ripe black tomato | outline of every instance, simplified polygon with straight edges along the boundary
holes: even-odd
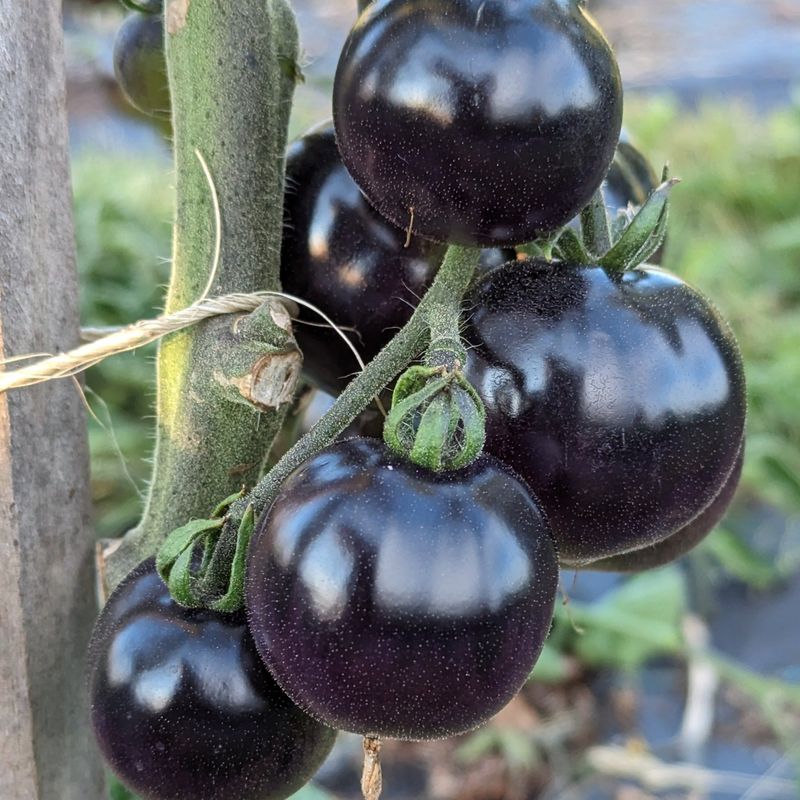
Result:
[[[317,306],[341,326],[357,329],[358,335],[348,334],[366,362],[371,359],[409,318],[418,299],[434,277],[444,249],[414,237],[405,248],[405,234],[389,224],[371,208],[343,166],[337,150],[332,128],[326,128],[295,141],[288,149],[286,169],[285,224],[281,258],[281,278],[283,289]],[[359,368],[354,356],[333,330],[320,326],[322,319],[309,310],[301,309],[300,322],[293,328],[304,357],[304,372],[311,381],[335,395]]]
[[[139,795],[148,800],[277,800],[288,797],[308,780],[332,747],[336,732],[307,716],[285,696],[265,669],[252,643],[243,613],[232,615],[183,608],[173,601],[150,559],[135,569],[113,593],[97,621],[89,652],[89,677],[92,725],[100,748],[114,772]]]
[[[333,445],[305,463],[287,481],[270,511],[262,517],[250,547],[246,583],[248,620],[256,645],[277,681],[298,705],[328,724],[358,733],[406,739],[432,739],[459,733],[483,723],[509,701],[525,681],[549,632],[558,577],[556,556],[547,521],[528,489],[504,464],[486,455],[462,471],[435,474],[395,457],[380,440],[354,439]]]
[[[598,267],[523,261],[502,268],[485,277],[471,297],[472,316],[464,336],[472,344],[465,373],[482,398],[487,410],[487,450],[514,468],[539,497],[554,531],[562,564],[575,566],[657,543],[686,525],[714,499],[732,470],[742,440],[745,416],[745,382],[740,354],[731,329],[704,297],[674,275],[655,267],[642,267],[617,275]]]
[[[369,204],[341,162],[332,127],[325,127],[294,142],[287,151],[284,233],[281,258],[281,279],[284,290],[309,302],[330,316],[337,325],[357,330],[357,334],[348,334],[365,361],[371,360],[405,322],[434,277],[445,251],[442,247],[413,236],[406,247],[406,234],[385,221]],[[336,395],[359,368],[354,356],[336,333],[320,325],[323,319],[309,310],[300,308],[300,322],[293,328],[304,357],[304,372],[312,383]],[[515,258],[514,251],[486,250],[482,255],[482,270]]]
[[[600,571],[619,572],[638,572],[663,566],[683,556],[695,547],[722,521],[733,498],[741,476],[744,451],[743,443],[739,455],[732,471],[719,493],[701,513],[685,526],[665,539],[653,545],[589,564],[588,569]]]
[[[171,105],[164,48],[164,24],[162,15],[133,13],[125,18],[116,35],[113,48],[113,63],[117,81],[127,100],[142,113],[157,117],[170,117]]]
[[[530,241],[569,222],[588,202],[609,169],[619,136],[622,116],[622,90],[618,67],[608,43],[579,0],[377,0],[365,9],[345,44],[335,76],[333,105],[337,139],[344,163],[372,204],[395,225],[438,241],[489,246],[508,246]]]

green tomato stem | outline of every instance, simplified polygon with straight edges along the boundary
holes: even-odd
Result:
[[[430,340],[432,321],[437,320],[458,318],[463,297],[469,287],[480,257],[480,250],[452,245],[448,250],[436,279],[408,322],[392,340],[345,389],[328,413],[297,443],[282,457],[271,471],[254,489],[249,498],[258,516],[274,498],[275,491],[296,468],[333,442],[345,429],[402,370],[418,357]]]
[[[172,270],[165,312],[185,308],[204,295],[280,290],[280,250],[283,222],[283,164],[298,55],[297,24],[287,0],[238,0],[222,8],[217,0],[168,1],[164,7],[166,55],[173,110],[176,198]],[[278,367],[294,349],[288,314],[275,306],[245,320],[230,316],[214,318],[163,340],[157,359],[157,413],[155,462],[143,519],[105,559],[109,590],[139,561],[155,553],[171,531],[206,515],[215,501],[255,482],[292,397],[258,406],[237,390],[248,370],[247,353],[253,365],[269,356]],[[218,259],[214,199],[218,200],[221,229]]]

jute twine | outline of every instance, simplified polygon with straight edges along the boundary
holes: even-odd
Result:
[[[150,320],[141,320],[67,352],[49,357],[27,366],[10,371],[0,372],[0,393],[16,388],[22,388],[51,380],[73,376],[113,355],[133,350],[153,342],[167,335],[192,326],[208,318],[220,315],[253,312],[269,298],[285,299],[311,309],[320,315],[328,326],[338,334],[349,347],[360,368],[364,369],[364,363],[355,347],[342,329],[317,308],[300,298],[278,292],[261,291],[247,294],[234,293],[214,298],[205,298],[182,310]],[[19,357],[6,362],[23,360],[28,357]]]

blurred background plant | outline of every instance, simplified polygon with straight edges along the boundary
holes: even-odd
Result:
[[[749,410],[745,471],[735,504],[721,527],[679,564],[634,577],[587,573],[563,575],[564,597],[546,650],[527,688],[490,726],[458,740],[420,745],[393,743],[386,747],[385,799],[514,800],[527,797],[636,800],[653,797],[735,797],[769,800],[798,796],[800,748],[800,407],[800,93],[800,9],[795,2],[627,3],[600,0],[589,4],[617,47],[627,87],[625,127],[658,168],[666,159],[682,181],[674,193],[665,266],[711,295],[738,335],[748,372]],[[168,144],[143,118],[124,112],[109,76],[109,42],[122,15],[115,4],[75,4],[67,4],[76,232],[85,326],[121,325],[159,313],[168,267],[172,194]],[[107,361],[88,372],[93,495],[98,536],[118,536],[137,521],[152,443],[153,351],[146,350]],[[299,90],[292,126],[295,135],[328,115],[330,75],[355,2],[324,3],[296,2],[309,49],[308,80]],[[315,786],[303,791],[302,800],[357,796],[360,743],[344,735]],[[114,798],[129,797],[118,785]]]

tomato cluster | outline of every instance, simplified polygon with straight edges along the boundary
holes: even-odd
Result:
[[[335,729],[395,738],[430,739],[461,733],[485,722],[521,688],[536,661],[551,624],[560,565],[627,571],[659,566],[691,549],[721,520],[738,484],[744,449],[745,387],[741,358],[732,332],[710,302],[679,278],[634,256],[654,254],[661,241],[640,238],[634,213],[662,190],[650,166],[621,135],[622,93],[614,54],[580,0],[375,0],[362,13],[343,50],[334,82],[334,122],[294,142],[287,154],[282,279],[286,291],[323,312],[346,332],[367,362],[385,346],[436,277],[447,244],[487,247],[463,307],[464,360],[425,366],[437,380],[456,379],[466,403],[474,398],[486,449],[466,467],[438,471],[368,435],[333,442],[294,470],[258,522],[249,545],[244,582],[246,615],[180,607],[147,561],[119,586],[100,617],[90,651],[92,718],[102,750],[119,775],[146,798],[285,798],[312,773],[332,744]],[[296,327],[308,381],[336,395],[359,368],[351,353],[311,312],[302,311]],[[589,231],[606,225],[591,198],[602,196],[609,214],[607,253],[598,252]],[[430,416],[424,408],[410,424],[443,419],[443,435],[464,435],[455,417]]]

